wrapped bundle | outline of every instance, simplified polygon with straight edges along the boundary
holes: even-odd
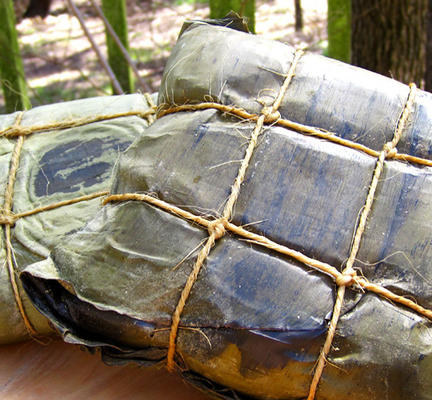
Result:
[[[63,240],[63,236],[84,226],[100,206],[101,198],[109,188],[112,170],[120,152],[126,149],[146,128],[152,111],[145,97],[140,95],[131,95],[80,100],[35,108],[29,111],[0,116],[0,165],[1,175],[0,186],[1,208],[0,221],[3,226],[0,242],[0,295],[0,343],[4,344],[28,338],[28,333],[35,336],[52,332],[43,316],[35,310],[24,294],[16,277],[27,265],[46,258],[55,245]]]
[[[431,147],[432,95],[367,71],[228,28],[200,22],[186,25],[167,64],[159,95],[159,118],[120,158],[106,205],[86,227],[55,248],[51,258],[28,267],[22,276],[27,293],[67,341],[101,349],[104,361],[116,364],[133,361],[148,365],[166,361],[170,370],[178,365],[184,377],[224,398],[379,400],[429,399],[432,392],[432,279],[430,234],[432,177]]]

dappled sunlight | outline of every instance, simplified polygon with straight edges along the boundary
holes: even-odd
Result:
[[[45,76],[38,78],[28,80],[28,84],[32,87],[43,87],[55,83],[59,81],[64,81],[75,80],[81,77],[81,75],[78,71],[68,70],[55,73]]]
[[[303,11],[303,16],[304,28],[302,32],[295,32],[295,16],[294,1],[278,0],[271,2],[258,2],[256,13],[256,33],[264,36],[270,39],[283,41],[294,46],[307,47],[313,51],[320,51],[319,45],[322,41],[326,40],[327,34],[326,30],[327,26],[327,1],[302,0],[301,3]]]
[[[17,26],[26,77],[33,106],[70,99],[108,94],[110,85],[109,79],[97,59],[77,19],[69,13],[65,2],[61,0],[54,0],[50,14],[45,19],[35,18],[22,20]],[[184,21],[188,19],[206,19],[209,14],[209,6],[201,2],[184,0],[141,2],[137,0],[131,0],[127,3],[129,31],[130,55],[136,64],[140,74],[153,91],[158,91],[164,66]],[[256,9],[256,29],[257,33],[270,39],[280,40],[292,45],[307,47],[312,51],[322,52],[322,43],[326,40],[327,0],[302,0],[304,27],[303,32],[294,32],[294,1],[278,0],[271,1],[257,0]],[[84,17],[87,27],[105,56],[106,52],[104,25],[88,1],[78,0],[77,4]],[[4,112],[4,99],[0,94],[0,112]],[[136,90],[144,90],[138,86]],[[61,89],[55,90],[56,85]]]

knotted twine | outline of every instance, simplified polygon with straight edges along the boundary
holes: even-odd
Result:
[[[402,113],[396,127],[394,134],[393,139],[385,144],[378,157],[372,179],[366,199],[355,234],[348,260],[341,276],[335,280],[338,287],[336,299],[325,343],[320,353],[307,400],[313,400],[326,363],[326,359],[331,347],[340,315],[344,299],[345,288],[356,283],[356,272],[353,268],[354,262],[359,251],[361,239],[366,227],[367,219],[371,211],[375,193],[384,165],[385,160],[397,153],[396,147],[404,131],[414,103],[416,92],[416,86],[413,82],[409,85],[410,91]]]
[[[172,372],[175,367],[174,357],[175,353],[177,333],[181,315],[192,288],[204,263],[216,241],[225,235],[226,231],[225,226],[232,216],[232,212],[239,195],[241,186],[244,180],[247,168],[257,145],[258,136],[263,132],[264,122],[275,122],[280,118],[279,109],[288,87],[294,75],[294,72],[298,62],[303,53],[303,50],[297,50],[295,54],[285,80],[272,106],[264,106],[258,118],[243,159],[237,176],[231,188],[231,193],[225,205],[222,213],[222,217],[210,223],[208,227],[209,238],[199,253],[195,264],[192,271],[187,280],[180,297],[179,301],[173,314],[169,339],[169,344],[167,356],[167,369]]]
[[[335,133],[324,129],[306,125],[295,122],[288,119],[280,118],[276,120],[265,120],[265,122],[274,125],[278,125],[298,132],[307,135],[316,137],[356,150],[360,151],[373,157],[380,157],[380,151],[377,151],[362,144],[345,139],[339,136]],[[205,102],[197,104],[187,104],[175,106],[165,109],[159,111],[156,117],[160,118],[163,116],[175,113],[189,111],[197,111],[211,109],[215,109],[225,114],[228,114],[244,120],[257,121],[259,115],[250,113],[242,108],[234,106],[211,102]],[[432,166],[432,160],[407,154],[399,153],[395,149],[387,155],[386,159],[391,159],[427,166]]]
[[[261,235],[253,233],[228,221],[222,221],[225,229],[252,243],[269,249],[290,257],[298,261],[303,264],[332,277],[335,281],[338,279],[347,279],[338,269],[328,264],[307,256],[300,252],[277,243]],[[107,196],[103,201],[104,206],[111,202],[134,201],[139,201],[148,203],[181,218],[192,222],[208,229],[210,225],[214,225],[215,220],[210,220],[194,214],[147,194],[128,193]],[[409,299],[398,295],[376,284],[372,283],[361,277],[357,276],[354,283],[360,288],[365,289],[383,297],[393,302],[401,304],[408,308],[429,319],[432,320],[432,311],[421,306]]]
[[[46,211],[80,202],[86,201],[108,195],[108,191],[97,192],[71,199],[39,207],[20,213],[12,213],[13,203],[14,187],[21,154],[24,143],[25,137],[36,132],[44,132],[52,130],[60,130],[68,128],[77,127],[95,122],[130,116],[138,116],[142,118],[147,118],[150,124],[154,121],[154,115],[156,112],[156,107],[150,95],[145,92],[144,96],[150,108],[145,111],[133,111],[104,115],[97,115],[92,117],[31,126],[29,127],[20,125],[25,112],[18,112],[14,124],[0,131],[0,135],[9,138],[17,138],[11,157],[8,179],[4,196],[4,203],[2,208],[0,208],[0,225],[3,225],[5,238],[6,254],[6,263],[10,282],[16,305],[22,318],[25,327],[30,336],[36,338],[38,333],[31,322],[25,310],[17,281],[14,260],[13,249],[11,239],[11,230],[18,219]]]
[[[170,336],[168,366],[171,371],[174,367],[175,340],[179,324],[180,316],[193,284],[197,278],[200,268],[207,257],[215,241],[229,231],[253,243],[289,256],[306,265],[331,276],[335,281],[338,287],[338,291],[332,318],[325,344],[319,356],[317,367],[310,387],[308,400],[312,400],[315,395],[317,386],[325,364],[325,360],[331,346],[339,317],[345,291],[345,287],[356,286],[374,293],[392,302],[400,304],[431,320],[432,320],[432,310],[424,308],[412,300],[396,294],[377,284],[369,282],[365,278],[356,275],[353,265],[373,202],[374,196],[384,165],[384,161],[388,159],[394,159],[422,165],[432,166],[432,161],[425,159],[405,154],[398,154],[396,147],[405,128],[414,103],[416,88],[415,84],[410,84],[410,89],[407,101],[398,121],[392,141],[385,144],[382,151],[378,152],[365,146],[338,137],[333,133],[321,129],[300,124],[281,118],[275,106],[279,107],[280,103],[276,101],[272,107],[263,109],[261,115],[251,114],[241,108],[208,102],[192,105],[182,105],[159,111],[158,118],[176,112],[202,110],[211,108],[216,109],[224,113],[236,116],[242,119],[256,121],[257,125],[265,123],[287,127],[296,131],[328,140],[338,144],[358,150],[378,158],[370,187],[354,238],[350,254],[346,266],[342,272],[332,266],[272,241],[264,236],[252,233],[230,222],[225,213],[226,207],[222,217],[216,220],[210,220],[193,214],[185,210],[146,194],[129,193],[110,195],[104,199],[103,204],[120,201],[140,201],[148,203],[172,214],[205,227],[209,232],[209,237],[205,246],[200,253],[174,313]],[[231,192],[233,201],[230,207],[234,204],[240,185],[233,185],[237,188]],[[250,160],[250,156],[246,155],[245,160]],[[296,66],[297,61],[291,65]],[[293,73],[290,68],[292,80]]]

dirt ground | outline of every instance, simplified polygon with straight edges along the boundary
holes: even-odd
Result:
[[[88,97],[111,94],[109,79],[100,66],[93,51],[76,18],[71,15],[64,0],[54,0],[50,15],[43,20],[39,18],[22,20],[17,26],[31,102],[33,106]],[[138,68],[141,76],[154,92],[158,90],[165,63],[175,42],[183,21],[187,19],[203,19],[208,17],[209,13],[208,5],[192,0],[128,0],[128,17],[130,53]],[[326,45],[326,30],[327,0],[302,0],[304,27],[303,32],[294,32],[294,0],[256,0],[256,28],[257,34],[293,45],[307,46],[311,51],[321,52]],[[90,2],[83,0],[77,0],[76,3],[85,17],[86,24],[105,55],[105,36],[103,23],[98,17]],[[5,113],[3,98],[0,94],[0,113]],[[138,86],[136,90],[145,90]]]

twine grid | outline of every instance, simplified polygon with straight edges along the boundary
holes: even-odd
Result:
[[[263,130],[265,120],[271,119],[276,120],[280,118],[278,110],[287,89],[294,75],[294,72],[298,61],[303,54],[303,50],[298,50],[295,54],[286,78],[275,101],[271,107],[264,107],[261,114],[258,118],[243,159],[237,176],[231,188],[231,193],[226,203],[222,213],[222,217],[210,223],[208,227],[209,236],[206,243],[199,253],[193,269],[186,282],[175,310],[172,317],[172,321],[169,339],[169,344],[167,356],[167,367],[169,371],[174,371],[174,359],[177,333],[181,315],[187,300],[203,264],[210,252],[216,241],[226,234],[225,223],[230,220],[236,202],[240,193],[241,184],[243,183],[250,160],[257,145],[257,141],[259,136]]]
[[[362,145],[337,137],[333,133],[281,119],[278,109],[293,77],[296,65],[303,52],[297,49],[287,76],[273,105],[262,109],[261,115],[251,114],[240,108],[209,102],[193,105],[176,106],[158,112],[158,118],[175,112],[202,110],[211,108],[245,119],[255,121],[256,125],[251,137],[237,177],[231,189],[231,193],[225,206],[221,217],[215,220],[211,220],[195,215],[163,201],[145,194],[130,193],[111,195],[105,198],[104,203],[132,200],[146,202],[187,220],[194,222],[206,228],[209,234],[207,241],[199,253],[192,271],[187,280],[173,314],[172,319],[167,358],[167,368],[171,371],[175,369],[174,361],[176,340],[181,314],[201,268],[216,241],[225,235],[227,230],[232,232],[257,244],[294,258],[299,261],[332,276],[338,288],[332,318],[324,345],[320,353],[310,387],[307,400],[313,400],[333,341],[344,298],[345,288],[353,285],[368,290],[388,299],[401,304],[432,320],[432,311],[422,307],[411,300],[396,294],[357,275],[353,266],[373,203],[375,191],[386,159],[396,159],[431,166],[431,161],[404,154],[398,154],[396,147],[405,128],[414,103],[416,88],[415,84],[410,84],[409,95],[397,124],[393,139],[384,145],[383,150],[379,152]],[[345,268],[340,273],[337,268],[313,259],[261,236],[250,232],[229,222],[247,168],[257,143],[257,139],[265,123],[282,126],[325,139],[366,153],[377,158],[376,164],[371,183],[355,234],[349,257]]]
[[[27,127],[20,126],[23,113],[19,114],[14,125],[0,132],[0,136],[18,137],[13,153],[3,209],[0,215],[0,224],[4,224],[9,275],[17,304],[27,329],[32,337],[37,334],[27,317],[23,307],[15,277],[11,240],[11,228],[18,219],[41,212],[97,197],[104,197],[103,204],[128,200],[146,202],[179,217],[198,224],[208,230],[209,235],[205,244],[198,255],[193,269],[186,282],[172,317],[167,358],[167,368],[172,371],[176,368],[174,360],[177,334],[182,312],[201,268],[215,243],[229,231],[254,243],[293,258],[332,277],[335,281],[338,288],[333,313],[325,343],[320,353],[310,387],[307,400],[313,400],[333,341],[343,302],[346,287],[355,286],[372,292],[389,300],[403,305],[432,320],[432,311],[421,306],[411,300],[392,292],[357,275],[353,266],[372,205],[376,188],[386,160],[394,159],[432,167],[432,161],[418,157],[397,153],[396,147],[405,128],[414,103],[416,88],[414,84],[410,85],[409,95],[399,120],[392,140],[384,145],[383,150],[379,152],[357,143],[338,137],[334,133],[281,118],[278,109],[293,77],[297,63],[303,53],[303,50],[297,50],[285,80],[273,105],[264,107],[259,115],[249,113],[241,108],[208,102],[192,105],[175,106],[158,112],[157,118],[176,112],[201,110],[213,108],[236,117],[256,122],[247,150],[225,206],[221,217],[215,220],[210,220],[194,214],[146,194],[128,193],[107,196],[109,192],[100,192],[38,208],[17,214],[12,213],[13,187],[25,136],[37,132],[74,127],[98,121],[132,115],[148,118],[152,123],[155,109],[150,97],[146,94],[147,100],[152,107],[147,113],[131,112],[64,122],[56,124]],[[278,125],[358,150],[377,158],[377,162],[368,194],[362,211],[346,266],[341,273],[337,268],[308,256],[233,224],[229,221],[250,161],[257,143],[258,136],[262,133],[264,124]]]
[[[431,166],[431,161],[408,155],[397,153],[396,147],[405,129],[415,100],[416,86],[412,83],[409,87],[409,94],[397,124],[393,139],[384,145],[383,150],[379,152],[335,136],[329,132],[281,119],[278,110],[289,84],[293,78],[296,65],[303,52],[297,50],[289,71],[277,98],[272,106],[262,108],[261,115],[251,114],[240,108],[213,103],[177,106],[158,112],[158,118],[176,112],[201,110],[213,108],[225,113],[257,122],[252,134],[244,158],[221,217],[215,220],[210,220],[193,214],[173,205],[146,194],[130,193],[111,195],[103,199],[103,204],[129,200],[146,202],[173,214],[207,228],[209,235],[206,243],[199,253],[192,271],[187,279],[172,317],[167,358],[167,369],[172,372],[175,368],[174,360],[176,340],[181,314],[201,268],[216,241],[225,235],[226,231],[230,231],[254,243],[287,255],[309,266],[332,276],[338,288],[332,316],[324,345],[319,355],[309,390],[307,400],[313,400],[326,363],[326,358],[331,348],[342,306],[346,287],[355,285],[407,307],[432,320],[432,311],[422,307],[411,300],[392,292],[357,275],[353,266],[373,203],[375,193],[386,159],[396,159]],[[372,180],[354,237],[346,267],[341,272],[333,266],[310,258],[301,253],[274,242],[263,236],[252,233],[229,222],[247,168],[257,143],[257,139],[265,123],[284,126],[362,151],[377,158]]]
[[[21,125],[22,119],[24,115],[23,111],[17,113],[17,116],[13,125],[0,131],[0,137],[17,138],[11,157],[8,178],[4,196],[4,201],[3,206],[0,210],[0,225],[3,225],[6,251],[6,264],[13,294],[19,312],[29,335],[33,338],[37,338],[38,334],[28,316],[23,303],[16,277],[15,264],[11,235],[12,228],[19,219],[57,208],[89,200],[108,195],[108,191],[97,192],[87,195],[42,206],[20,213],[12,213],[13,203],[14,187],[18,171],[21,153],[24,145],[25,137],[37,132],[45,132],[53,130],[63,130],[67,128],[77,127],[96,122],[131,116],[138,116],[142,118],[146,118],[151,124],[154,120],[154,115],[156,111],[156,107],[150,95],[146,93],[144,96],[150,108],[144,112],[140,111],[134,111],[105,115],[98,115],[93,117],[66,121],[61,121],[49,124],[27,127]]]

